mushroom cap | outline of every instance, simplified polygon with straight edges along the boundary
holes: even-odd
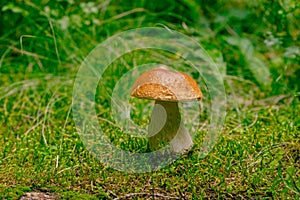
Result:
[[[160,68],[155,68],[145,72],[137,79],[133,86],[131,90],[131,94],[133,97],[156,100],[177,102],[181,101],[185,101],[200,100],[202,97],[202,93],[197,84],[195,80],[190,76],[184,73],[169,70],[167,67],[158,67]]]

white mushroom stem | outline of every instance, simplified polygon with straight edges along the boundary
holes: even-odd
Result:
[[[162,146],[170,143],[173,151],[177,153],[190,148],[193,144],[192,139],[186,128],[184,126],[179,110],[178,103],[174,102],[162,101],[156,100],[154,108],[151,115],[150,123],[148,129],[149,137],[149,141],[151,149],[156,149]]]

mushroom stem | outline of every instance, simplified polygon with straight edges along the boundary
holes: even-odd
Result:
[[[154,108],[151,115],[150,123],[148,128],[150,149],[157,149],[162,145],[166,145],[170,143],[173,151],[177,153],[190,148],[193,144],[192,139],[186,128],[184,127],[179,110],[178,103],[174,102],[162,101],[156,100],[155,103]]]

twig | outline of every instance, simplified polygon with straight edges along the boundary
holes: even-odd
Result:
[[[21,55],[24,55],[23,42],[23,37],[32,38],[36,38],[36,36],[32,35],[21,35],[20,37],[20,41]]]
[[[76,165],[74,166],[65,168],[57,172],[56,175],[57,175],[65,171],[74,169],[78,167],[80,165]]]
[[[44,121],[40,121],[34,125],[27,130],[24,134],[25,138],[26,137],[28,133],[32,131],[32,130],[36,128],[40,125],[42,125],[40,124]]]
[[[178,190],[181,197],[181,199],[186,200],[187,199],[180,189]]]
[[[114,200],[125,199],[126,199],[130,197],[139,196],[149,196],[160,197],[166,199],[182,199],[179,197],[171,196],[163,195],[165,194],[155,193],[151,194],[147,193],[142,193],[143,192],[139,193],[132,193],[126,194],[120,197],[115,198]]]
[[[112,191],[108,189],[105,190],[113,196],[117,198],[119,197]]]
[[[58,49],[57,43],[55,35],[55,33],[52,22],[51,23],[51,19],[52,18],[48,17],[48,21],[52,32],[54,45],[55,46],[55,50],[57,58],[59,64],[61,64],[61,62]]]

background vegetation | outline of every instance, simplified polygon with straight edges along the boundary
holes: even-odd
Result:
[[[300,107],[299,103],[300,73],[299,63],[300,53],[299,41],[300,37],[300,6],[297,0],[258,0],[250,1],[234,0],[230,1],[220,0],[173,0],[157,1],[135,0],[128,1],[114,0],[81,1],[71,0],[51,1],[47,0],[2,0],[0,4],[0,141],[0,199],[19,199],[25,192],[42,191],[63,199],[155,199],[194,199],[209,198],[213,199],[254,198],[294,199],[300,198]],[[119,172],[104,166],[85,149],[75,129],[71,109],[73,83],[77,71],[82,61],[95,46],[109,37],[122,31],[145,26],[167,27],[186,34],[201,44],[219,65],[224,77],[228,101],[226,123],[219,141],[212,152],[205,158],[199,159],[197,153],[201,146],[197,137],[195,147],[190,152],[166,168],[153,173],[137,174]],[[101,115],[106,116],[110,108],[104,101],[98,108]],[[147,52],[136,52],[133,57],[147,58]],[[132,56],[127,56],[119,62],[130,64]]]

